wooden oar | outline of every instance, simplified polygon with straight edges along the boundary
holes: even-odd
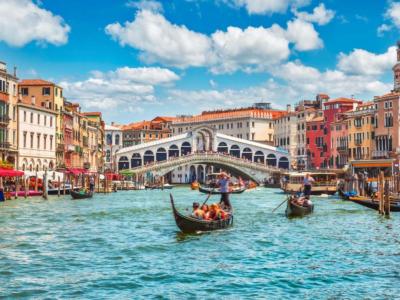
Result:
[[[214,189],[213,190],[209,192],[209,194],[206,199],[200,207],[200,209],[203,205],[207,204],[206,203],[209,199],[212,194],[212,192]]]
[[[272,212],[272,213],[276,210],[284,203],[288,201],[288,196],[284,201],[277,206]]]

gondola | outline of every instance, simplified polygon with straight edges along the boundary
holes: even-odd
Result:
[[[214,195],[217,194],[221,194],[219,188],[214,188],[202,187],[200,184],[199,187],[199,191],[206,194],[210,194]],[[242,193],[247,189],[243,187],[235,189],[234,189],[228,193],[232,194],[238,194]]]
[[[362,197],[349,197],[349,201],[375,210],[379,210],[379,201],[375,201],[371,199]],[[400,212],[400,202],[391,202],[390,207],[390,211],[395,212]]]
[[[349,200],[349,197],[353,197],[357,195],[357,192],[353,191],[346,192],[339,188],[338,191],[338,195],[344,200]]]
[[[287,202],[287,207],[285,212],[287,217],[291,218],[292,217],[302,217],[309,214],[313,213],[314,209],[314,205],[313,204],[307,207],[305,207],[298,205],[294,203],[293,202],[296,196],[289,196]]]
[[[93,197],[93,193],[92,192],[86,193],[82,193],[75,191],[71,190],[70,193],[72,197],[73,200],[75,200],[91,198]]]
[[[233,225],[233,210],[230,211],[230,216],[228,219],[224,220],[209,221],[201,220],[196,219],[190,216],[185,216],[178,212],[175,206],[174,201],[172,194],[170,194],[170,199],[174,217],[176,224],[180,230],[184,233],[193,233],[200,232],[211,231],[229,228]]]

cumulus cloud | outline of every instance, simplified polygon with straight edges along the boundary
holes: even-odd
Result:
[[[68,98],[80,101],[85,108],[96,108],[104,110],[111,109],[115,110],[122,109],[133,110],[139,103],[146,102],[151,102],[156,100],[155,94],[155,86],[160,85],[172,85],[175,81],[179,80],[179,76],[167,69],[161,68],[135,68],[123,67],[112,71],[106,72],[94,71],[88,79],[81,81],[66,81],[59,83],[63,87]]]
[[[335,15],[335,11],[328,9],[327,10],[325,6],[322,2],[320,5],[314,8],[312,13],[302,12],[297,11],[297,9],[294,10],[294,15],[295,13],[296,17],[304,21],[315,23],[319,25],[325,25],[329,23],[334,17]]]
[[[287,60],[290,54],[289,44],[293,43],[296,49],[300,51],[308,51],[323,47],[323,43],[313,25],[300,19],[296,19],[287,23],[287,30],[276,24],[268,28],[262,27],[249,27],[245,29],[231,26],[224,31],[218,30],[209,36],[204,34],[193,31],[182,25],[171,24],[163,15],[152,11],[145,10],[138,11],[134,20],[125,24],[115,23],[108,25],[104,31],[121,44],[133,47],[141,51],[140,58],[147,63],[159,63],[180,68],[195,67],[208,67],[213,73],[229,73],[240,69],[248,72],[264,70],[269,66]]]
[[[0,15],[2,16],[0,19],[0,41],[3,41],[12,46],[21,47],[33,41],[37,41],[38,43],[58,45],[66,44],[68,40],[68,33],[70,32],[70,28],[60,16],[55,15],[51,12],[42,8],[35,4],[30,0],[11,0],[7,1],[0,1]]]
[[[371,75],[379,75],[390,69],[396,62],[396,47],[389,47],[385,53],[381,54],[377,54],[369,52],[363,49],[354,49],[351,53],[347,54],[341,53],[339,55],[338,68],[343,71],[350,74]]]
[[[287,11],[288,7],[299,7],[307,5],[310,3],[310,0],[224,0],[228,3],[237,7],[243,7],[247,10],[249,14],[266,14],[279,13],[283,13]]]
[[[127,6],[142,10],[148,10],[156,12],[161,12],[163,11],[163,7],[161,3],[157,1],[151,0],[131,0],[126,3]]]
[[[391,2],[390,5],[385,14],[385,17],[391,20],[396,27],[400,28],[400,2]]]

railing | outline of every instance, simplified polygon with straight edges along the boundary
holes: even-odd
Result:
[[[362,144],[362,140],[360,139],[355,139],[354,141],[355,145],[361,145]]]
[[[339,152],[348,152],[348,147],[344,146],[338,146],[337,149]]]
[[[135,173],[142,173],[150,171],[159,171],[162,169],[167,169],[171,168],[176,167],[182,164],[182,160],[186,164],[195,163],[201,161],[209,163],[224,163],[231,164],[237,167],[249,168],[256,171],[271,172],[278,172],[287,171],[286,169],[282,169],[274,166],[267,165],[264,163],[260,163],[254,162],[244,159],[235,157],[227,154],[215,153],[203,152],[205,153],[194,153],[183,156],[174,157],[167,160],[148,163],[149,164],[129,169]]]
[[[5,115],[0,115],[0,125],[6,126],[8,125],[10,120],[11,120],[9,116]]]
[[[8,142],[0,142],[0,149],[3,150],[7,150],[11,148],[11,144]]]
[[[389,151],[383,150],[385,151],[372,151],[372,158],[389,158]]]

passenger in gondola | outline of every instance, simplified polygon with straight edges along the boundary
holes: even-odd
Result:
[[[204,215],[204,211],[199,207],[199,203],[195,202],[194,201],[193,206],[192,217],[199,219],[203,219]]]
[[[304,198],[303,205],[301,206],[305,207],[309,207],[313,205],[312,201],[308,198]]]
[[[303,184],[304,194],[305,198],[309,199],[311,194],[312,185],[315,181],[313,177],[312,178],[308,172],[303,179]]]
[[[230,201],[229,198],[229,190],[230,178],[226,173],[222,172],[220,175],[220,180],[219,178],[218,184],[220,188],[221,195],[220,204],[221,202],[224,206],[224,209],[228,209],[228,211],[231,207]]]

